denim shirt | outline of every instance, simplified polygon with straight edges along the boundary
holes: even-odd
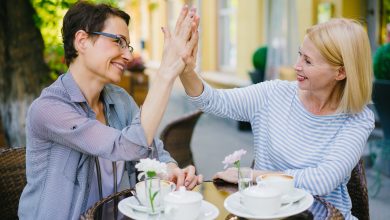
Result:
[[[26,169],[27,183],[20,198],[18,214],[20,219],[79,219],[80,214],[85,212],[94,168],[94,157],[96,156],[115,161],[125,161],[129,176],[131,185],[135,182],[134,161],[148,157],[156,157],[163,162],[175,162],[163,148],[161,140],[155,138],[151,146],[147,145],[145,134],[140,122],[140,110],[134,101],[122,88],[110,84],[105,86],[102,92],[102,98],[106,115],[107,126],[96,120],[96,115],[88,104],[80,89],[69,72],[62,75],[51,85],[43,90],[40,96],[31,105],[27,114],[26,127],[27,138],[26,149]]]

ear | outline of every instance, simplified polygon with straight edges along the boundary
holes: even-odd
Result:
[[[335,79],[340,81],[345,79],[346,78],[346,74],[344,66],[343,66],[339,68],[338,68],[336,77],[337,78]]]
[[[88,35],[84,30],[80,30],[75,33],[74,46],[78,54],[82,54],[88,47],[89,44]]]

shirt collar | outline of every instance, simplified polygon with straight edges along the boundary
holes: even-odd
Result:
[[[72,102],[86,102],[86,100],[79,87],[75,81],[71,73],[69,72],[67,72],[62,78],[62,82],[65,89],[69,95]]]
[[[75,81],[71,73],[67,72],[62,78],[62,81],[65,89],[69,95],[72,102],[87,102],[79,87]],[[102,92],[103,99],[105,104],[112,105],[114,105],[114,102],[110,95],[108,86],[106,84]]]

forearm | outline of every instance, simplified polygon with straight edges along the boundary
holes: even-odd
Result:
[[[184,87],[187,94],[188,95],[192,97],[196,97],[200,95],[203,91],[203,85],[202,81],[196,73],[192,69],[192,72],[187,74],[188,73],[184,73],[180,75],[180,79]]]
[[[156,133],[158,127],[160,123],[168,102],[175,78],[164,75],[158,72],[149,90],[146,98],[141,110],[141,124],[145,132],[146,137],[148,146],[151,144]]]

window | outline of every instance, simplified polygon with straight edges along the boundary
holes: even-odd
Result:
[[[218,57],[219,67],[221,71],[233,72],[236,68],[237,62],[237,21],[236,12],[237,4],[238,0],[219,0],[218,11],[219,9],[219,25],[218,40],[219,44],[218,51]]]

